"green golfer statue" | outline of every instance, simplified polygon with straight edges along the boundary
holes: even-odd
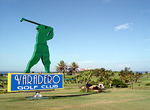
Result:
[[[49,50],[47,43],[48,40],[52,39],[54,34],[53,33],[53,28],[49,27],[51,26],[47,26],[31,21],[24,18],[23,17],[20,21],[20,22],[25,21],[39,25],[35,28],[37,29],[36,42],[34,49],[33,55],[29,62],[28,63],[25,71],[23,72],[28,73],[30,73],[30,69],[36,64],[37,64],[40,59],[41,59],[44,66],[45,70],[46,73],[50,73],[50,65],[51,63],[49,57],[50,57]]]

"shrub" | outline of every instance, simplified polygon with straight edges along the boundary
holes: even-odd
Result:
[[[109,88],[109,85],[106,85],[105,88]]]
[[[67,72],[67,75],[72,75],[72,73],[71,72]]]
[[[80,92],[86,92],[86,90],[85,89],[81,89]]]
[[[0,94],[8,93],[7,92],[7,90],[0,90]]]
[[[92,83],[90,84],[95,85],[95,82],[93,81],[90,82]]]
[[[89,82],[93,85],[98,85],[98,82],[93,81]]]
[[[0,88],[4,88],[5,87],[1,84],[0,83]]]
[[[96,93],[98,92],[93,90],[89,90],[87,92],[92,93]],[[80,92],[86,92],[86,89],[81,89]]]
[[[145,84],[145,86],[150,86],[150,83],[146,83],[148,84]]]
[[[109,81],[108,80],[104,80],[103,83],[103,85],[106,87],[104,88],[109,88]]]
[[[112,86],[116,86],[117,89],[119,87],[126,88],[129,86],[122,81],[118,79],[113,79],[112,82]]]
[[[130,88],[133,86],[130,86],[132,85],[128,86]]]

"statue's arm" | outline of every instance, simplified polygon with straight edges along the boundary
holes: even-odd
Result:
[[[47,40],[48,40],[52,39],[54,35],[53,28],[51,28],[50,32],[48,32],[47,36]]]

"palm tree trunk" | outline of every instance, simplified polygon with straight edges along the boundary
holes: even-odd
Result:
[[[121,80],[122,80],[122,76],[120,75]]]
[[[89,87],[88,82],[85,86],[86,90],[87,93],[89,89]]]
[[[75,70],[76,83],[77,83],[77,88],[79,88],[78,83],[76,72]]]
[[[77,79],[76,77],[77,88],[79,88]]]

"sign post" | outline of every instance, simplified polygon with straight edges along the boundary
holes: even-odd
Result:
[[[60,89],[64,87],[64,85],[63,74],[60,73],[56,74],[52,74],[44,73],[46,74],[34,73],[8,73],[8,92],[13,92],[30,91],[34,91],[45,90]]]

